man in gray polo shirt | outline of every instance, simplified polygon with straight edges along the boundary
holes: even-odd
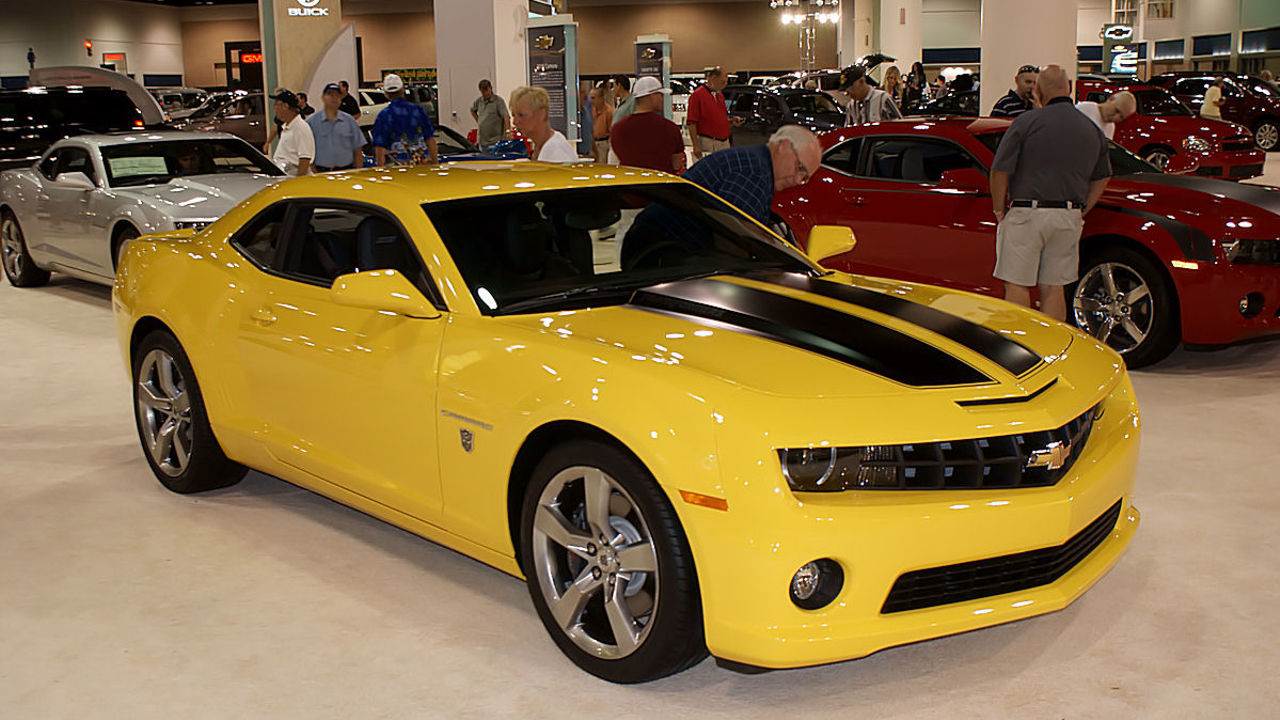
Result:
[[[478,125],[477,144],[486,151],[504,139],[509,128],[510,115],[505,102],[501,96],[494,93],[489,79],[482,79],[477,86],[481,94],[471,105],[471,115]]]
[[[1041,71],[1034,92],[1041,107],[1021,114],[1009,127],[999,145],[989,178],[994,212],[998,220],[995,277],[1005,282],[1005,300],[1031,308],[1031,288],[1039,286],[1042,312],[1058,320],[1066,320],[1065,286],[1078,278],[1079,241],[1085,217],[1103,193],[1111,172],[1106,140],[1096,125],[1076,109],[1070,98],[1069,80],[1063,68],[1052,64]]]

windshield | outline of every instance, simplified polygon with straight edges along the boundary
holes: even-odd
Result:
[[[1137,113],[1141,115],[1156,116],[1189,116],[1193,113],[1166,89],[1150,89],[1132,92],[1137,102]]]
[[[838,106],[829,96],[819,93],[786,93],[783,98],[792,112],[798,114],[811,115],[825,113],[832,113],[843,114]]]
[[[200,139],[133,143],[102,147],[101,154],[111,187],[122,187],[167,183],[176,177],[216,174],[241,173],[258,173],[275,176],[283,174],[278,168],[244,141],[236,139]]]
[[[1117,176],[1142,173],[1161,173],[1162,171],[1112,141],[1108,141],[1110,163],[1113,176]],[[978,139],[994,153],[995,153],[1004,134],[1002,131],[977,135]]]
[[[635,289],[659,283],[715,274],[741,273],[769,269],[808,273],[820,271],[798,252],[721,200],[686,182],[648,185],[554,190],[432,203],[423,206],[463,276],[481,311],[488,316],[626,303]]]
[[[1272,99],[1280,98],[1280,89],[1277,85],[1255,77],[1237,77],[1235,80],[1255,94]]]
[[[369,91],[364,91],[370,104],[381,104],[388,103],[389,99],[383,92],[374,90],[367,90]]]
[[[481,152],[479,148],[472,144],[463,137],[451,129],[446,127],[437,125],[435,129],[439,156]]]

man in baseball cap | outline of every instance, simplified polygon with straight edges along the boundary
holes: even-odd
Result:
[[[871,86],[867,79],[865,69],[857,64],[845,68],[842,72],[840,89],[848,94],[850,100],[846,108],[846,125],[857,125],[901,118],[902,116],[891,96],[885,91]]]
[[[664,95],[670,94],[670,90],[654,77],[639,77],[630,90],[635,98],[635,111],[613,125],[611,139],[612,149],[621,164],[653,169],[675,174],[683,171],[686,165],[683,139],[679,126],[663,117]]]
[[[311,129],[299,113],[300,103],[297,95],[288,89],[280,88],[272,95],[274,115],[281,123],[278,141],[271,160],[290,176],[299,176],[309,174],[315,154],[314,136]]]
[[[363,164],[363,147],[365,143],[365,136],[352,116],[341,109],[343,94],[339,83],[329,83],[324,88],[321,95],[323,109],[307,118],[307,122],[313,133],[316,151],[313,166],[317,172],[328,172],[362,168]]]
[[[434,126],[422,108],[404,98],[404,83],[401,77],[395,74],[388,74],[383,78],[382,87],[392,102],[378,114],[371,133],[372,143],[375,149],[377,167],[385,166],[389,162],[396,164],[421,164],[427,162],[435,165],[438,161],[438,152]]]

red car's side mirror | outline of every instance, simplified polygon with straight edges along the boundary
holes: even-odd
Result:
[[[960,168],[946,171],[942,173],[939,179],[939,187],[966,192],[987,192],[989,188],[989,181],[987,176],[976,168]]]

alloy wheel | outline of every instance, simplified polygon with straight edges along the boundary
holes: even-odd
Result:
[[[1268,122],[1264,122],[1257,127],[1255,133],[1255,140],[1260,149],[1267,151],[1275,149],[1280,139],[1280,128],[1274,123]]]
[[[22,240],[17,224],[11,217],[5,217],[0,228],[0,251],[3,255],[3,267],[10,278],[18,278],[22,275],[24,260],[24,252]]]
[[[1074,314],[1078,326],[1116,351],[1124,354],[1139,346],[1147,339],[1156,323],[1156,306],[1149,286],[1140,273],[1128,265],[1117,262],[1105,262],[1092,267],[1079,281],[1074,297]]]
[[[1171,159],[1170,153],[1160,150],[1156,150],[1149,153],[1144,159],[1153,166],[1162,171],[1166,170]]]
[[[564,469],[552,478],[539,497],[533,520],[532,545],[533,572],[542,596],[560,630],[581,649],[596,657],[612,660],[628,656],[640,647],[648,636],[660,596],[657,568],[657,552],[650,529],[638,506],[617,481],[597,467],[577,466]]]
[[[150,351],[142,362],[136,385],[136,399],[143,439],[154,465],[170,477],[177,477],[187,469],[194,440],[191,416],[191,406],[184,379],[174,358],[164,350],[158,348]]]

